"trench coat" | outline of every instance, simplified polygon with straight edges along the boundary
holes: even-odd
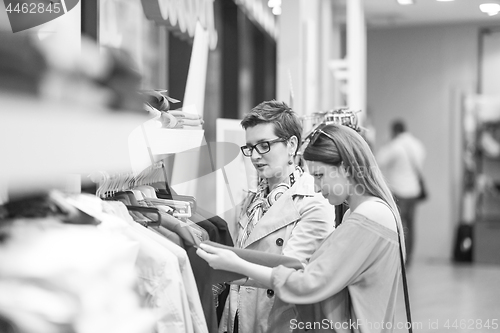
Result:
[[[285,192],[270,208],[256,225],[243,247],[249,249],[284,255],[296,258],[305,264],[320,245],[334,230],[335,216],[334,206],[330,205],[326,199],[314,191],[314,179],[310,174],[304,173],[289,190]],[[267,289],[256,281],[250,279],[243,285],[230,284],[230,290],[219,326],[219,333],[233,333],[234,319],[238,310],[239,333],[278,333],[291,332],[290,321],[296,318],[297,313],[294,305],[283,302],[276,298],[272,289]],[[248,222],[246,210],[251,201],[252,192],[249,197],[243,205],[237,229],[242,232]]]

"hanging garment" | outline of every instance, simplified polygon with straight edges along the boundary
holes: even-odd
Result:
[[[210,332],[217,332],[219,320],[226,300],[219,297],[221,293],[216,289],[214,293],[213,277],[214,271],[205,260],[201,259],[196,253],[196,248],[187,246],[186,250],[191,262],[204,312],[208,327]],[[212,216],[198,206],[197,211],[190,219],[201,227],[206,229],[209,235],[211,241],[231,246],[233,245],[232,239],[229,233],[226,222],[218,216],[214,216],[208,219],[204,217],[201,213]],[[217,315],[217,309],[220,307],[219,315]]]
[[[185,285],[181,274],[179,261],[175,255],[164,247],[150,239],[150,231],[134,221],[123,203],[116,201],[102,201],[94,196],[97,203],[92,207],[78,207],[101,221],[97,228],[103,232],[110,234],[122,234],[139,243],[139,251],[135,266],[137,274],[138,290],[143,299],[144,305],[153,310],[156,316],[156,333],[184,332],[194,332],[192,323]]]
[[[234,245],[233,240],[231,235],[226,221],[220,217],[216,215],[210,213],[198,206],[197,212],[201,217],[205,217],[208,220],[217,228],[218,232],[218,240],[214,240],[218,243],[225,245],[232,246]]]
[[[160,226],[158,227],[149,227],[154,230],[155,230],[163,236],[175,244],[182,248],[184,248],[183,242],[180,236],[164,227]]]
[[[164,248],[170,253],[174,254],[177,260],[182,280],[184,284],[183,288],[186,294],[187,306],[185,303],[184,307],[187,311],[183,314],[189,317],[184,319],[189,332],[189,326],[192,326],[195,333],[203,333],[207,332],[207,326],[197,289],[196,283],[191,266],[191,264],[185,250],[149,229],[138,226],[135,223],[137,231],[146,236]],[[105,203],[113,205],[115,210],[127,210],[120,202],[107,202]]]
[[[12,324],[15,332],[46,332],[63,333],[67,332],[96,333],[120,332],[125,333],[150,333],[155,319],[152,312],[141,307],[138,296],[135,291],[135,278],[134,263],[140,249],[137,243],[119,234],[106,234],[98,230],[95,226],[63,224],[54,218],[17,220],[9,225],[8,236],[0,247],[0,317],[5,318]]]
[[[196,283],[193,272],[191,268],[191,263],[185,250],[177,246],[158,234],[154,234],[152,229],[147,229],[147,231],[151,231],[149,237],[156,242],[163,246],[174,254],[178,258],[181,273],[184,284],[189,307],[187,314],[190,314],[193,327],[195,333],[204,333],[208,332],[207,325],[202,305],[200,300]]]
[[[208,235],[205,230],[191,223],[186,223],[179,220],[167,213],[162,212],[160,213],[161,219],[161,225],[165,228],[177,234],[182,240],[185,246],[191,246],[199,244],[201,241],[209,239]],[[118,193],[112,198],[126,205],[141,205],[134,199],[130,198],[131,193]],[[136,222],[155,220],[158,217],[154,214],[130,212],[130,214]]]

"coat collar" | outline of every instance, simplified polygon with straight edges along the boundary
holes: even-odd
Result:
[[[300,219],[300,214],[294,202],[294,196],[312,196],[315,194],[314,189],[314,182],[313,178],[310,174],[304,173],[296,183],[279,198],[271,207],[257,224],[250,235],[246,242],[245,247],[247,247],[253,243],[263,238],[277,230],[286,226]],[[240,224],[249,222],[245,218],[245,222],[241,221]]]

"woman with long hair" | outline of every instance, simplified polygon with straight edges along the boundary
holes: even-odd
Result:
[[[283,331],[289,329],[328,332],[393,332],[397,292],[401,270],[400,248],[397,235],[402,232],[401,219],[390,191],[382,176],[375,159],[367,143],[355,130],[341,125],[331,124],[316,129],[310,136],[304,155],[310,174],[315,178],[315,188],[334,206],[345,202],[350,206],[340,225],[321,245],[301,271],[281,266],[273,268],[261,266],[245,261],[230,251],[202,244],[198,250],[198,255],[207,261],[212,267],[241,273],[271,288],[280,300],[297,305],[298,319],[290,321],[289,327],[282,327]]]

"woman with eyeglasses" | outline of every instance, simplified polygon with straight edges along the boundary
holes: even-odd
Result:
[[[404,240],[398,237],[402,229],[400,217],[391,193],[381,174],[374,157],[367,143],[355,130],[342,125],[332,124],[317,129],[311,135],[304,156],[310,172],[314,177],[316,189],[334,206],[346,202],[350,205],[341,224],[321,245],[301,271],[281,266],[271,268],[258,265],[245,261],[230,251],[201,244],[198,254],[214,268],[241,273],[271,288],[279,299],[287,303],[296,304],[299,316],[274,332],[283,332],[291,328],[297,331],[308,330],[312,332],[392,332],[395,327],[394,322],[396,299],[403,259]]]
[[[259,180],[257,189],[250,192],[242,207],[237,226],[238,233],[234,247],[256,250],[293,257],[303,263],[307,262],[320,245],[334,230],[334,210],[325,199],[314,191],[314,179],[295,164],[294,158],[300,144],[302,127],[296,114],[284,103],[273,100],[261,103],[250,111],[241,122],[246,134],[246,145],[241,148],[243,155],[250,159],[257,172]],[[275,298],[273,288],[263,285],[252,278],[232,282],[219,327],[219,332],[259,333],[272,332],[290,332],[283,327],[288,327],[290,320],[296,319],[296,309],[291,305]]]

